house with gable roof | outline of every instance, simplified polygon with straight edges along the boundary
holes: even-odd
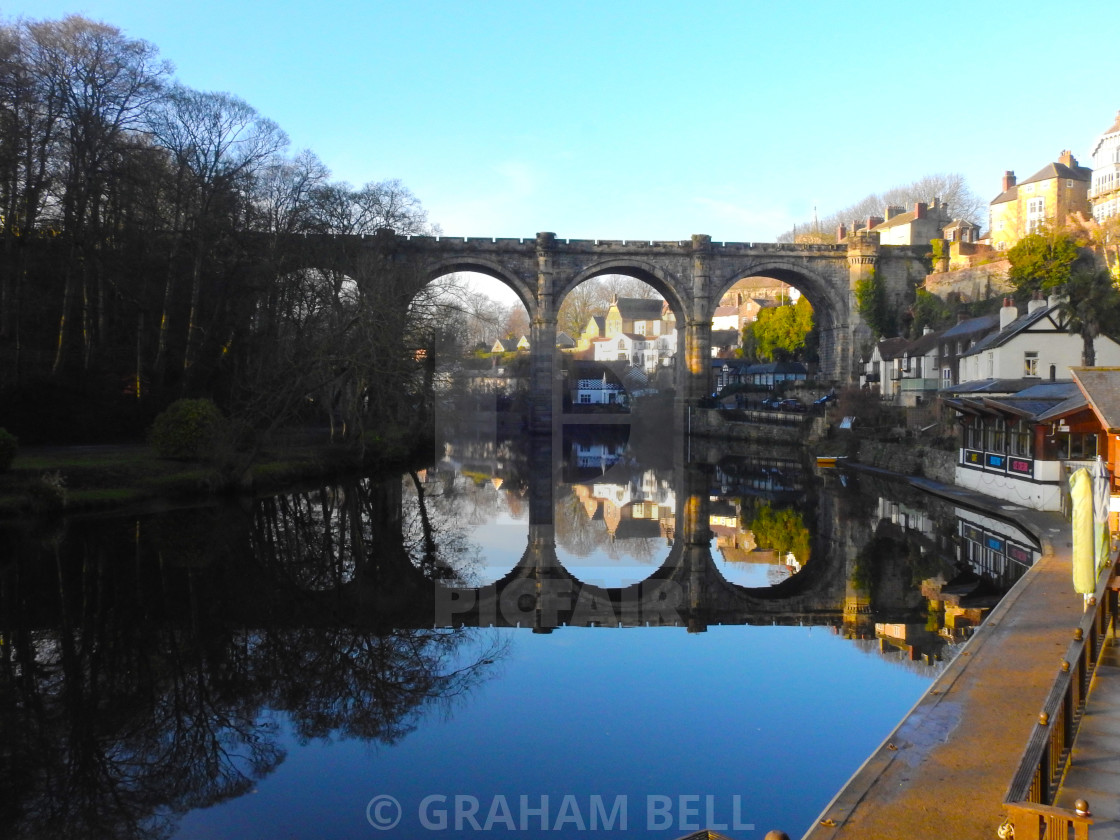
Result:
[[[523,335],[519,338],[501,338],[496,340],[491,348],[491,353],[508,353],[520,351],[528,351],[530,347],[529,339]]]
[[[1083,341],[1080,336],[1067,331],[1067,317],[1062,313],[1059,298],[1052,296],[1045,300],[1039,297],[1029,302],[1027,312],[1021,316],[1010,298],[1006,298],[999,314],[999,329],[978,342],[959,358],[958,383],[984,380],[1025,378],[1046,379],[1070,379],[1070,369],[1081,364]],[[1097,360],[1103,366],[1120,365],[1120,344],[1103,334],[1094,341]]]
[[[861,387],[868,387],[879,390],[881,396],[885,398],[893,398],[897,392],[897,386],[890,384],[897,382],[899,375],[897,361],[901,359],[905,347],[909,344],[909,340],[903,337],[893,337],[880,340],[872,350],[870,358],[864,361],[864,372],[860,378]]]
[[[880,243],[884,245],[902,245],[927,244],[934,239],[941,238],[943,228],[951,222],[947,205],[942,205],[936,197],[931,206],[924,202],[917,202],[912,211],[906,211],[903,207],[889,206],[885,209],[883,221],[870,229],[880,234]]]
[[[1018,183],[1013,171],[1005,172],[1000,193],[989,204],[989,236],[992,247],[999,251],[1010,249],[1022,238],[1037,231],[1043,226],[1063,222],[1072,213],[1089,214],[1089,189],[1092,178],[1092,170],[1079,164],[1068,150],[1061,153],[1058,161],[1048,164],[1026,180]]]
[[[664,303],[661,299],[621,298],[616,296],[612,301],[605,317],[605,334],[608,338],[621,333],[629,333],[645,336],[659,336],[662,332]]]
[[[972,318],[961,315],[956,325],[950,327],[941,333],[940,340],[939,366],[941,371],[941,388],[948,387],[959,383],[959,359],[980,341],[999,328],[999,314],[990,314]]]

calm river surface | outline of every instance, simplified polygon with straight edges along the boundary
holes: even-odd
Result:
[[[1005,525],[916,494],[900,484],[802,468],[797,451],[743,451],[703,457],[678,440],[640,447],[617,429],[578,427],[528,451],[490,435],[446,444],[425,467],[401,476],[304,488],[281,496],[150,515],[76,519],[0,530],[0,836],[161,838],[582,837],[677,837],[708,826],[734,838],[759,837],[775,827],[797,837],[914,703],[1006,587],[1038,556],[1029,540]]]

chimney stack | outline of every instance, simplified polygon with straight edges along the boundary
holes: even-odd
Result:
[[[1074,158],[1070,150],[1063,150],[1059,157],[1059,162],[1070,168],[1076,168],[1078,164],[1076,158]]]
[[[924,219],[926,216],[927,204],[923,202],[919,202],[915,204],[915,220]]]
[[[1017,319],[1019,313],[1013,302],[1013,298],[1005,297],[999,313],[999,330],[1003,330]]]
[[[1036,311],[1040,309],[1046,308],[1047,304],[1041,291],[1036,291],[1032,297],[1028,304],[1028,314]]]
[[[837,229],[837,242],[843,242],[847,237],[847,228],[845,224],[841,223]]]
[[[1006,192],[1016,185],[1016,177],[1013,171],[1007,170],[1004,175],[1002,182],[1002,192]]]

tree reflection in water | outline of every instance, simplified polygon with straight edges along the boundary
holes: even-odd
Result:
[[[67,533],[0,535],[1,556],[10,557],[0,571],[0,835],[6,838],[167,837],[184,812],[244,794],[285,759],[280,721],[284,720],[300,740],[357,738],[393,744],[409,733],[432,707],[446,706],[484,680],[503,649],[482,631],[425,629],[423,620],[397,622],[410,605],[391,590],[405,584],[405,592],[455,574],[454,538],[446,540],[433,524],[416,540],[402,511],[400,479],[327,488],[259,501],[250,515],[234,506],[169,513],[150,519],[74,524]]]

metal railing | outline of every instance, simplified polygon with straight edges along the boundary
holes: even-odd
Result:
[[[1107,633],[1111,627],[1114,633],[1117,613],[1117,592],[1109,586],[1116,570],[1114,552],[1110,565],[1098,582],[1092,606],[1083,616],[1040,713],[1039,718],[1004,800],[1009,817],[999,832],[999,837],[1012,836],[1017,840],[1089,840],[1089,826],[1093,823],[1088,803],[1078,799],[1075,810],[1055,807],[1054,803],[1070,762],[1070,753],[1085,709],[1090,684],[1105,646]]]

